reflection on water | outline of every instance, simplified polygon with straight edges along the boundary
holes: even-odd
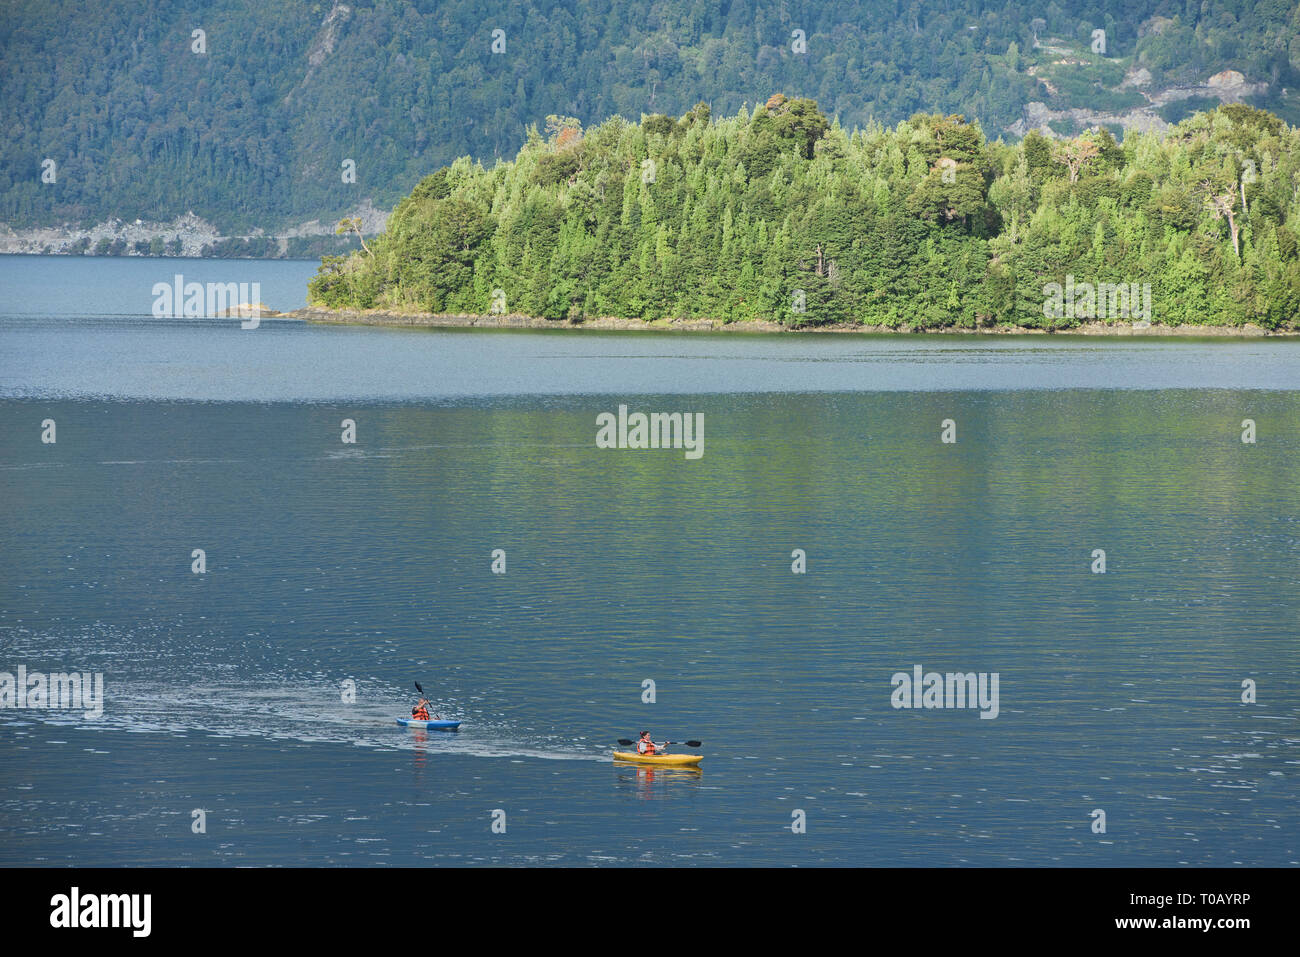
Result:
[[[241,330],[238,320],[153,320],[0,316],[0,397],[346,403],[462,401],[530,397],[537,403],[559,396],[604,395],[636,400],[640,396],[1097,389],[1294,389],[1300,380],[1300,339],[1235,340],[1119,340],[1063,336],[1005,337],[699,334],[452,330],[341,326],[266,320],[255,330]],[[345,458],[377,452],[338,447],[331,454]]]
[[[666,797],[663,789],[680,786],[694,786],[699,784],[703,777],[703,770],[698,767],[654,767],[617,761],[613,762],[617,773],[617,779],[620,786],[631,788],[639,799],[650,800]]]
[[[1300,707],[1300,562],[1300,394],[1254,390],[922,391],[636,397],[636,408],[690,408],[709,423],[705,457],[596,449],[595,416],[617,404],[611,395],[432,404],[108,402],[27,398],[0,402],[0,669],[103,672],[106,710],[98,721],[33,710],[0,710],[0,864],[639,864],[1296,864]],[[1000,674],[1000,714],[891,708],[891,675],[914,668]],[[606,766],[616,737],[647,722],[644,679],[656,680],[653,726],[709,741],[704,770]],[[399,727],[418,678],[438,711],[465,719],[459,735]],[[357,420],[359,455],[338,456],[341,419]],[[208,811],[208,840],[190,840],[192,809]],[[57,445],[38,441],[43,419],[59,421]],[[807,812],[808,833],[790,837],[791,810]],[[1092,834],[1090,811],[1105,808],[1109,832]],[[1243,418],[1257,422],[1258,444],[1239,441]],[[942,420],[957,422],[957,444],[939,442]],[[1242,704],[1242,680],[1258,684],[1258,704]],[[509,816],[505,835],[489,830],[494,809]],[[191,571],[192,549],[206,549],[206,573]],[[506,574],[492,574],[493,550],[506,551]],[[806,552],[806,574],[792,574],[793,550]],[[1107,552],[1106,574],[1090,571],[1097,548]]]

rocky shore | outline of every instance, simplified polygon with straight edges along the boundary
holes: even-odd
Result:
[[[1209,326],[1195,325],[1163,326],[1158,324],[1118,322],[1113,323],[1091,322],[1053,332],[1039,328],[1002,325],[979,328],[950,327],[922,329],[856,324],[835,324],[794,328],[770,321],[756,320],[733,322],[710,320],[645,320],[610,317],[599,317],[580,321],[544,319],[525,315],[442,314],[377,310],[338,310],[310,307],[277,314],[281,317],[321,323],[442,328],[529,329],[570,329],[612,331],[643,331],[814,334],[883,334],[1058,335],[1167,337],[1171,336],[1251,338],[1300,336],[1300,330],[1268,330],[1249,324],[1242,326]]]
[[[242,234],[231,234],[190,211],[167,222],[157,221],[110,219],[105,222],[87,225],[67,224],[17,229],[0,222],[0,254],[54,255],[150,256],[196,257],[218,255],[224,250],[238,249],[241,243],[256,249],[255,258],[282,258],[294,251],[294,241],[334,238],[336,222],[315,220],[269,232],[260,228]],[[363,233],[368,237],[384,231],[388,212],[374,207],[367,198],[351,214],[361,220]]]

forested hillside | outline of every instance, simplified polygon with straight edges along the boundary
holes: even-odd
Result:
[[[995,137],[1019,121],[1031,101],[1057,112],[1079,107],[1119,111],[1146,102],[1130,72],[1150,89],[1201,82],[1225,68],[1241,72],[1253,103],[1300,122],[1300,10],[1289,0],[1094,0],[1024,4],[975,0],[843,0],[833,2],[634,0],[382,0],[183,3],[178,0],[6,0],[0,18],[0,90],[6,122],[0,137],[0,220],[16,227],[120,218],[165,221],[191,211],[229,231],[338,217],[367,198],[386,210],[430,171],[465,154],[487,163],[513,155],[527,128],[551,114],[574,116],[587,126],[617,114],[635,122],[642,114],[682,115],[702,100],[727,117],[778,90],[815,100],[846,128],[898,123],[917,112],[962,113]],[[1104,51],[1092,50],[1095,30],[1105,30]],[[1058,133],[1071,134],[1073,120],[1057,119]]]
[[[1166,323],[1288,325],[1300,318],[1300,132],[1267,113],[1239,104],[1192,116],[1167,134],[1130,134],[1120,146],[1105,129],[1058,141],[1032,132],[1017,146],[988,141],[978,127],[955,116],[917,115],[889,130],[877,124],[851,134],[829,121],[811,100],[777,95],[756,109],[715,120],[703,103],[679,118],[653,114],[637,124],[615,117],[585,132],[575,118],[551,117],[544,135],[534,130],[514,161],[489,168],[465,158],[424,178],[393,212],[386,232],[350,257],[327,259],[310,289],[313,303],[333,307],[480,313],[508,311],[552,318],[596,317],[769,319],[795,326],[843,321],[911,327],[1018,325],[1063,328],[1093,317]],[[1098,293],[1092,304],[1051,314],[1045,306],[1051,283],[1089,283]],[[1133,291],[1119,315],[1099,287],[1103,282]]]

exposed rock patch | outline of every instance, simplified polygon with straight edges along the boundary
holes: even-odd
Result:
[[[285,318],[325,323],[442,328],[575,329],[624,331],[671,331],[806,334],[916,334],[987,335],[1039,335],[1233,337],[1300,336],[1300,331],[1288,330],[1269,331],[1252,324],[1241,326],[1168,326],[1139,322],[1091,322],[1058,331],[1008,325],[975,328],[951,327],[925,329],[844,323],[795,328],[767,320],[727,322],[707,319],[680,319],[644,320],[613,317],[597,317],[580,321],[550,320],[525,315],[441,314],[376,310],[337,310],[309,307],[274,315]]]
[[[66,224],[59,226],[16,229],[0,223],[0,254],[88,254],[201,256],[203,249],[230,239],[259,239],[268,234],[260,227],[245,235],[225,236],[216,226],[190,212],[170,222],[128,221],[113,219],[89,226]],[[333,235],[336,221],[315,220],[284,230],[270,237],[277,242],[279,254],[285,255],[289,239]],[[367,197],[351,215],[361,218],[364,235],[378,235],[385,227],[389,212],[375,207]],[[135,248],[137,243],[152,243],[156,239],[163,247],[144,254]]]

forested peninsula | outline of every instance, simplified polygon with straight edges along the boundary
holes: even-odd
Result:
[[[808,99],[774,95],[758,107],[718,119],[704,103],[682,116],[644,115],[638,124],[617,116],[585,131],[573,117],[550,116],[543,131],[531,128],[516,159],[487,168],[464,157],[426,177],[395,207],[384,232],[347,257],[325,257],[308,297],[315,309],[368,312],[374,321],[411,321],[417,315],[520,316],[567,324],[606,319],[770,325],[798,329],[864,326],[906,330],[984,330],[1006,327],[1051,331],[1116,324],[1130,328],[1195,326],[1290,331],[1300,326],[1300,133],[1269,113],[1240,103],[1193,115],[1163,134],[1129,131],[1121,144],[1104,128],[1057,140],[1032,132],[1016,145],[991,140],[961,116],[919,114],[891,128],[842,129]]]

